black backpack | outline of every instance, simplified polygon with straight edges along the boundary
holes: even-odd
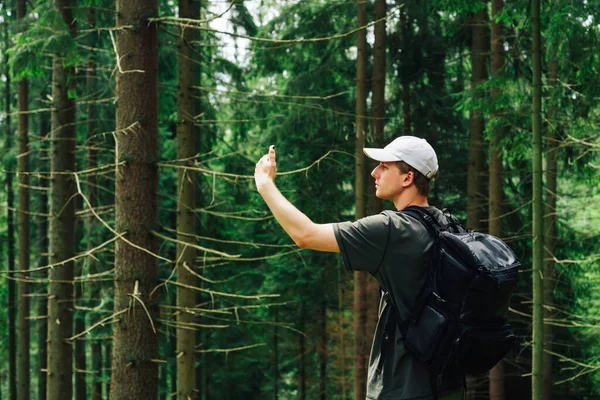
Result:
[[[411,318],[407,321],[397,321],[407,350],[429,365],[432,376],[439,383],[443,374],[458,374],[479,375],[488,371],[513,349],[517,338],[506,318],[511,295],[518,282],[519,261],[512,250],[501,240],[491,235],[465,230],[455,218],[444,210],[444,214],[451,222],[443,226],[424,208],[412,206],[402,210],[405,214],[420,221],[436,238],[430,255],[431,263],[427,280],[410,314]]]

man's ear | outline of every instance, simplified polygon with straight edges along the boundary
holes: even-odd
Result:
[[[407,187],[411,185],[414,181],[414,172],[412,171],[410,171],[405,175],[402,183],[404,187]]]

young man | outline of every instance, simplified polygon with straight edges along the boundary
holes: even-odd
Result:
[[[426,279],[429,266],[428,254],[433,242],[433,237],[421,223],[400,211],[410,206],[425,207],[442,225],[448,222],[441,211],[429,205],[427,199],[430,188],[430,181],[436,178],[438,173],[438,162],[434,149],[423,139],[411,136],[401,136],[382,149],[364,148],[365,155],[381,163],[370,173],[375,179],[376,197],[393,201],[397,212],[387,211],[352,222],[325,224],[316,224],[296,208],[279,192],[274,182],[276,175],[276,156],[274,146],[257,162],[254,175],[257,189],[279,223],[299,247],[332,252],[341,252],[346,269],[350,271],[366,271],[373,275],[386,293],[380,302],[378,322],[372,345],[367,382],[367,399],[387,400],[434,399],[433,382],[426,365],[407,352],[396,322],[394,311],[387,297],[396,305],[400,318],[406,320]],[[440,399],[462,399],[462,377],[444,377]]]

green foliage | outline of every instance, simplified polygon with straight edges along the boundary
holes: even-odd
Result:
[[[199,109],[194,118],[198,155],[188,164],[210,172],[197,173],[197,245],[240,257],[226,259],[199,250],[194,270],[198,275],[198,350],[206,351],[198,361],[212,399],[258,399],[272,396],[276,367],[280,399],[299,397],[299,337],[304,337],[308,398],[318,397],[320,314],[323,304],[327,310],[327,396],[342,399],[342,381],[346,379],[346,398],[351,398],[351,278],[343,272],[339,256],[297,249],[277,223],[255,189],[252,177],[255,162],[274,144],[278,155],[278,187],[297,207],[318,224],[353,219],[356,35],[345,35],[357,27],[355,2],[270,1],[235,3],[225,16],[235,33],[262,39],[248,42],[203,29],[191,47],[199,68],[192,90]],[[493,76],[477,88],[483,96],[477,96],[470,80],[471,16],[488,3],[451,0],[403,3],[408,20],[403,37],[397,10],[388,3],[385,141],[404,133],[405,119],[411,119],[411,134],[425,137],[437,149],[442,173],[433,186],[430,204],[451,208],[460,219],[466,219],[466,177],[470,110],[480,110],[485,116],[486,142],[500,126],[507,132],[499,141],[504,167],[504,232],[526,268],[512,306],[519,313],[529,314],[531,246],[531,90],[529,2],[522,0],[509,1],[496,20],[504,23],[506,59],[502,77]],[[600,376],[594,369],[600,347],[597,326],[600,241],[598,204],[599,89],[598,28],[595,2],[553,1],[545,4],[542,16],[546,77],[550,60],[558,61],[559,83],[554,87],[544,80],[544,116],[557,109],[555,120],[545,122],[559,133],[558,225],[556,307],[562,311],[556,330],[556,351],[565,357],[555,368],[556,398],[594,398],[600,395]],[[98,211],[108,226],[114,226],[114,122],[115,56],[110,33],[104,29],[114,27],[114,1],[87,0],[74,9],[80,31],[74,40],[56,10],[39,1],[20,25],[12,22],[9,54],[13,99],[18,79],[30,78],[30,109],[48,108],[50,57],[59,56],[65,66],[77,67],[79,74],[69,96],[77,100],[77,164],[80,171],[88,166],[89,145],[98,147],[98,166],[110,166],[97,175]],[[159,135],[161,164],[185,164],[177,159],[177,49],[180,27],[159,25]],[[95,267],[103,280],[84,286],[91,295],[77,315],[91,325],[113,313],[112,276],[114,243],[108,245],[83,264],[83,274]],[[175,316],[175,287],[170,282],[160,287],[160,315],[161,394],[171,393],[170,380],[177,368]],[[177,169],[161,165],[159,186],[159,233],[172,238],[176,236]],[[515,378],[530,370],[529,320],[514,314],[514,322],[523,344],[506,388],[526,391],[528,378]],[[32,169],[45,172],[46,132],[40,132],[43,112],[30,116]],[[97,220],[91,233],[81,236],[78,252],[107,241],[113,235]],[[6,192],[0,189],[0,261],[6,262]],[[17,151],[15,139],[1,150],[6,167],[0,173],[2,183],[16,164]],[[95,89],[89,94],[84,84],[88,58],[96,59]],[[96,102],[95,136],[88,137],[88,101]],[[176,244],[164,239],[159,255],[175,262]],[[173,262],[159,264],[161,280],[176,280]],[[89,338],[100,341],[112,335],[111,323],[93,330]],[[175,17],[176,2],[160,2],[160,17]],[[96,7],[98,31],[85,23],[87,7]],[[6,282],[0,282],[0,318],[6,319]],[[0,359],[6,359],[6,324],[0,324]],[[203,1],[202,19],[211,18],[213,6]],[[93,186],[88,177],[82,176],[83,191],[88,194]],[[404,114],[405,89],[410,96],[410,113]],[[39,193],[32,190],[32,203],[39,208]],[[5,134],[5,115],[0,116],[1,135]],[[247,298],[261,295],[279,295],[275,297]],[[369,21],[374,20],[370,2]],[[107,374],[96,378],[110,381]]]
[[[71,35],[68,27],[57,10],[53,7],[49,8],[46,3],[41,2],[18,27],[18,33],[14,34],[14,44],[9,51],[11,72],[16,80],[27,78],[43,78],[46,73],[43,68],[43,63],[40,63],[40,57],[55,55],[59,57],[64,67],[73,67],[81,64],[83,60],[79,52],[76,40]],[[70,97],[75,98],[75,93],[70,93]]]

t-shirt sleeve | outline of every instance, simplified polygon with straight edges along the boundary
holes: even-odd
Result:
[[[390,217],[384,213],[363,218],[354,222],[346,222],[334,224],[334,232],[346,269],[350,271],[364,271],[375,274],[381,265],[389,239],[390,223]]]

